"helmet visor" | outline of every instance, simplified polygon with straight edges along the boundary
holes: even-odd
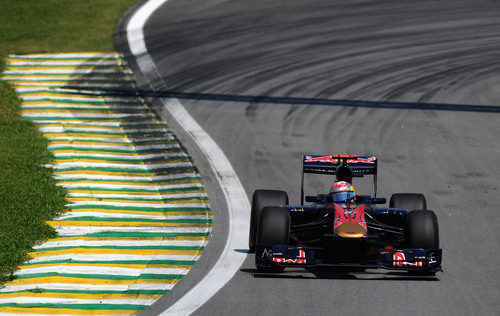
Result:
[[[337,203],[344,202],[344,203],[349,200],[355,197],[355,193],[353,192],[338,192],[333,194],[333,201]]]

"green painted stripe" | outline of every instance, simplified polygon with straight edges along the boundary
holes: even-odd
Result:
[[[55,82],[68,81],[71,83],[89,83],[94,84],[101,83],[121,83],[119,82],[127,83],[131,82],[136,79],[131,77],[113,78],[107,79],[103,79],[87,80],[80,77],[71,78],[71,77],[67,78],[55,79],[45,79],[47,78],[42,79],[34,80],[36,79],[28,80],[24,80],[20,78],[5,78],[4,76],[3,80],[7,81],[26,82],[34,83],[38,81],[47,82]]]
[[[189,182],[201,181],[201,177],[196,175],[192,177],[182,177],[170,179],[156,180],[138,180],[134,179],[118,180],[97,179],[79,178],[70,178],[58,179],[57,182],[62,184],[66,182],[74,182],[85,181],[113,183],[121,184],[124,182],[137,183],[137,185],[141,185],[147,183],[151,183],[158,186],[163,185],[170,185],[188,181]]]
[[[105,106],[97,107],[77,107],[67,106],[63,108],[59,107],[43,106],[33,107],[23,108],[23,110],[34,110],[38,111],[51,110],[60,110],[62,111],[75,110],[70,113],[90,112],[89,111],[93,112],[97,111],[109,113],[126,114],[131,114],[130,112],[134,112],[133,114],[137,114],[135,112],[152,113],[149,109],[145,108],[136,109],[132,108],[122,109],[114,109],[110,107],[103,107]]]
[[[17,68],[40,67],[58,68],[63,67],[74,67],[80,69],[87,69],[92,70],[96,68],[101,69],[121,70],[123,71],[129,69],[126,66],[118,64],[91,64],[87,63],[83,64],[76,64],[72,65],[56,63],[50,64],[51,63],[37,64],[33,64],[28,64],[23,65],[13,64],[8,64],[4,69],[10,70],[11,68],[15,69]],[[19,61],[22,62],[30,62],[28,61]]]
[[[158,246],[78,246],[58,247],[54,247],[37,249],[31,252],[41,252],[61,250],[72,249],[104,249],[127,250],[170,250],[193,251],[197,251],[205,249],[201,246],[162,246],[156,245]]]
[[[4,73],[4,76],[26,76],[24,75],[33,76],[87,76],[91,75],[102,76],[114,76],[118,75],[129,76],[133,76],[133,74],[130,70],[128,71],[124,69],[112,69],[116,72],[101,72],[97,71],[87,72],[33,72],[26,72],[18,71],[20,72],[11,71],[7,73]],[[32,66],[37,66],[35,65],[29,65]],[[6,70],[11,70],[7,68]],[[44,65],[39,65],[42,66]],[[78,68],[80,67],[75,67]]]
[[[39,261],[34,263],[24,264],[20,266],[26,267],[35,265],[48,264],[62,264],[66,263],[73,264],[86,264],[90,265],[95,264],[103,264],[126,265],[185,265],[192,266],[197,261],[195,260],[190,261],[186,260],[128,260],[100,261],[96,260],[92,261],[81,261],[69,259],[61,260]]]
[[[126,232],[108,231],[106,232],[102,232],[90,233],[83,236],[84,237],[92,237],[99,238],[114,237],[118,238],[125,237],[130,237],[134,238],[138,237],[143,238],[166,237],[208,237],[210,232],[192,233],[184,233],[180,232],[176,233],[162,232]]]
[[[139,102],[125,101],[95,101],[97,102],[89,101],[77,101],[73,100],[51,99],[46,100],[42,99],[27,99],[29,100],[24,100],[23,105],[32,108],[40,108],[44,106],[48,107],[51,106],[56,109],[63,109],[63,107],[52,106],[52,104],[60,104],[64,105],[68,107],[81,108],[87,108],[91,106],[102,108],[105,107],[109,107],[132,108],[149,108],[143,104]]]
[[[123,145],[123,142],[115,142],[108,140],[90,140],[86,142],[90,142],[98,144],[110,144]],[[174,140],[154,140],[152,141],[149,142],[153,145],[160,144],[174,144],[177,142]],[[85,140],[82,140],[82,142],[85,142]],[[133,146],[133,142],[128,144],[132,144]]]
[[[142,138],[140,137],[147,138],[145,137],[159,136],[174,137],[173,133],[169,131],[153,131],[149,132],[137,131],[128,131],[126,130],[114,132],[108,131],[102,131],[96,130],[90,131],[68,130],[61,131],[43,131],[44,134],[53,133],[67,134],[69,136],[76,134],[82,134],[91,136],[96,135],[124,136]],[[67,129],[70,127],[64,127]],[[83,128],[85,127],[80,127]]]
[[[108,152],[112,154],[115,153],[122,153],[126,154],[133,153],[147,155],[147,154],[166,153],[179,152],[183,152],[183,150],[180,146],[176,146],[168,148],[161,148],[139,149],[134,149],[133,147],[128,150],[108,148],[83,148],[72,146],[63,146],[65,147],[49,148],[48,151],[63,150],[75,150],[89,152],[97,152],[101,153],[104,152]],[[174,145],[176,144],[171,144]],[[148,182],[150,181],[145,181]]]
[[[141,222],[164,223],[191,223],[195,224],[202,223],[210,223],[213,221],[210,219],[158,219],[136,218],[117,218],[113,217],[109,218],[108,217],[88,216],[82,216],[80,217],[73,217],[60,220],[63,221],[83,221],[81,222],[89,221],[112,222]],[[56,219],[55,221],[60,221]]]
[[[95,55],[95,57],[87,56],[89,55],[78,57],[56,57],[48,55],[41,57],[36,56],[31,57],[28,55],[23,55],[22,57],[12,56],[8,56],[8,58],[13,60],[20,61],[42,61],[46,60],[48,61],[59,60],[63,61],[72,60],[83,60],[87,61],[98,60],[104,60],[121,62],[125,63],[122,56],[117,55],[115,56],[103,56]]]
[[[106,102],[106,100],[98,100],[100,101],[95,100],[91,101],[92,100],[86,100],[64,99],[55,99],[47,97],[39,97],[41,98],[31,99],[25,100],[25,102],[37,102],[44,101],[53,103],[74,104],[81,104],[102,105],[108,105],[111,103],[115,103],[118,105],[127,106],[122,104],[122,102]],[[144,105],[144,107],[146,107],[139,99],[135,98],[133,100],[135,104],[132,105]],[[126,103],[131,103],[133,102],[123,101]]]
[[[75,139],[75,137],[70,136],[64,137],[50,138],[49,141],[50,143],[59,142],[69,142],[70,144],[85,145],[93,145],[91,144],[86,144],[90,142],[98,146],[102,144],[112,146],[125,146],[132,147],[137,146],[160,145],[174,145],[179,144],[175,138],[166,136],[159,139],[153,140],[146,138],[129,139],[125,139],[121,141],[116,141],[116,139],[101,139],[103,138],[95,139],[89,139],[85,137]]]
[[[120,294],[143,295],[161,295],[165,294],[170,290],[126,290],[122,291],[114,290],[101,290],[103,291],[97,290],[61,290],[38,288],[36,288],[37,293],[60,293],[65,294],[63,293],[92,294]],[[14,291],[0,292],[0,299],[2,294],[25,293],[33,293],[34,289],[28,289],[24,290]]]
[[[129,129],[153,128],[164,128],[168,130],[169,126],[161,123],[157,121],[147,120],[147,119],[140,123],[136,123],[128,124],[128,122],[121,122],[119,126],[115,125],[105,126],[107,125],[101,125],[87,124],[90,122],[82,122],[68,123],[68,125],[78,125],[75,127],[79,128],[86,127],[90,129],[97,129],[101,127],[106,128],[122,128],[126,131]],[[67,125],[59,123],[44,122],[40,122],[36,124],[41,128],[42,128],[48,125],[61,124],[63,128]],[[72,126],[67,128],[73,128]]]
[[[110,146],[117,145],[122,145],[126,144],[129,146],[154,145],[164,145],[162,144],[168,145],[177,144],[177,140],[171,136],[166,136],[162,139],[152,140],[145,138],[129,139],[129,141],[116,141],[116,139],[87,139],[83,138],[83,139],[76,140],[72,137],[68,135],[67,137],[53,138],[48,141],[53,142],[63,141],[80,142],[90,142],[100,144],[110,144]],[[146,142],[148,144],[142,144]]]
[[[5,307],[30,308],[39,308],[62,309],[71,309],[94,310],[141,310],[146,309],[150,305],[143,305],[121,304],[66,304],[40,303],[7,303],[3,304],[0,304],[0,308]]]
[[[94,205],[90,204],[84,205],[81,204],[77,205],[69,204],[71,205],[67,205],[68,208],[81,210],[90,209],[115,210],[131,210],[144,211],[159,212],[159,211],[168,213],[169,212],[187,212],[191,211],[195,212],[206,211],[210,211],[209,207],[157,207],[125,206],[101,205]]]
[[[172,167],[156,168],[152,168],[147,170],[120,168],[93,167],[72,167],[57,169],[56,172],[61,171],[66,172],[70,171],[77,172],[91,171],[114,172],[124,172],[137,174],[152,173],[170,173],[190,171],[194,171],[196,170],[194,166],[187,166],[183,167]]]
[[[85,160],[100,161],[104,161],[109,163],[118,162],[124,162],[132,164],[140,164],[161,163],[169,163],[173,161],[176,162],[185,162],[190,161],[190,158],[185,156],[163,157],[155,157],[143,159],[136,159],[128,158],[130,159],[113,157],[106,158],[108,157],[83,156],[67,156],[65,157],[59,157],[51,159],[59,162],[64,163],[65,161],[72,162],[76,159]]]
[[[47,277],[53,276],[78,278],[93,279],[116,280],[126,280],[149,279],[160,279],[164,280],[175,279],[180,279],[185,275],[173,274],[141,274],[137,276],[121,275],[94,274],[75,274],[67,273],[49,272],[47,273],[41,273],[27,274],[17,275],[15,279],[27,279]]]
[[[103,197],[96,198],[96,200],[102,201],[105,202],[109,200],[118,200],[137,202],[160,202],[158,201],[169,202],[181,201],[192,200],[200,200],[205,201],[209,199],[205,196],[196,196],[194,197],[188,197],[166,198],[158,199],[153,198],[141,197]],[[76,198],[80,198],[78,197],[73,197]],[[79,201],[82,202],[86,202],[84,201]]]
[[[35,107],[27,105],[29,106],[23,106],[22,109],[24,111],[40,111],[42,112],[46,110],[55,110],[68,111],[72,111],[71,113],[99,112],[101,112],[108,114],[138,114],[142,113],[147,114],[152,112],[145,108],[129,108],[131,107],[121,109],[117,109],[112,107],[104,106],[99,107],[89,106],[84,107],[82,106],[65,106],[64,108],[60,107],[52,106],[54,107],[48,106],[37,106]]]
[[[22,89],[18,86],[17,93],[21,95],[30,95],[34,94],[47,93],[53,96],[64,95],[62,96],[73,95],[76,97],[90,97],[94,98],[103,97],[129,98],[135,100],[139,100],[135,90],[130,92],[133,92],[133,96],[125,95],[113,95],[105,94],[101,93],[101,90],[92,90],[86,89],[83,91],[65,90],[68,89],[64,87],[52,88],[37,88],[21,87],[27,90],[19,90]],[[49,97],[45,96],[38,96],[36,97],[47,98],[53,100]],[[167,124],[163,122],[162,124]]]
[[[184,193],[201,192],[205,191],[204,187],[200,186],[198,187],[181,187],[169,189],[161,189],[157,188],[151,189],[134,189],[120,188],[114,189],[94,187],[86,187],[70,188],[66,188],[69,190],[88,191],[92,192],[96,191],[109,192],[120,192],[143,193],[150,193],[167,194],[171,192],[180,192]]]
[[[169,131],[152,131],[148,132],[138,131],[128,131],[126,130],[114,132],[108,131],[101,131],[97,130],[91,131],[66,130],[61,131],[62,132],[56,131],[47,131],[42,133],[58,133],[71,135],[75,134],[96,135],[105,135],[128,136],[132,135],[136,137],[141,136],[147,137],[159,135],[161,136],[166,135],[173,136],[173,133]],[[69,126],[65,128],[70,128]]]
[[[167,135],[170,136],[174,136],[170,130],[159,130],[143,131],[139,129],[149,128],[147,127],[138,127],[137,130],[127,129],[113,131],[98,129],[91,129],[90,126],[82,126],[74,127],[60,126],[65,129],[61,131],[53,130],[49,130],[43,131],[44,134],[49,133],[62,133],[70,135],[76,134],[95,135],[101,135],[124,136],[142,137],[159,136]],[[75,128],[84,129],[88,130],[78,130]],[[45,128],[42,125],[41,129]]]
[[[23,116],[24,121],[25,120],[34,121],[68,121],[68,123],[76,122],[74,121],[77,120],[80,122],[90,121],[88,122],[96,121],[107,121],[114,120],[114,118],[112,117],[82,117],[80,118],[76,116],[60,117],[55,116],[51,117],[41,117],[27,116]],[[119,119],[122,121],[128,122],[139,121],[144,119],[144,117],[120,117]],[[115,119],[118,120],[118,118]]]
[[[102,138],[90,139],[86,136],[81,137],[67,136],[57,137],[48,139],[50,143],[59,142],[69,142],[69,144],[73,144],[82,145],[93,145],[91,144],[87,144],[88,142],[95,143],[96,146],[104,145],[115,146],[125,146],[132,147],[137,146],[160,145],[168,145],[170,146],[178,144],[178,142],[175,138],[167,136],[163,137],[159,137],[159,139],[153,140],[147,138],[125,139],[118,141],[115,139],[104,139]]]

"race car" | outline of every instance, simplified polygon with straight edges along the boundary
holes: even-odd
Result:
[[[250,252],[255,252],[255,265],[259,272],[281,272],[287,267],[305,267],[318,266],[349,267],[357,271],[369,268],[379,268],[395,270],[406,270],[412,274],[432,275],[441,270],[442,251],[439,247],[439,233],[437,217],[433,211],[427,209],[426,199],[423,194],[413,193],[396,193],[391,196],[388,207],[376,207],[386,203],[386,198],[376,198],[377,182],[377,158],[373,156],[341,155],[304,155],[301,182],[301,205],[296,206],[288,205],[289,199],[286,192],[275,190],[255,190],[252,200],[249,246]],[[308,173],[336,175],[337,181],[332,187],[330,193],[305,197],[305,201],[313,203],[304,206],[304,175]],[[356,195],[352,183],[353,177],[373,176],[374,195]]]

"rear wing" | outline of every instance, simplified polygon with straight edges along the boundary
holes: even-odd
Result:
[[[342,155],[341,155],[303,155],[303,168],[301,180],[301,203],[303,206],[304,200],[304,174],[308,173],[321,174],[329,174],[334,175],[337,167],[343,164],[348,166],[351,170],[354,177],[362,177],[365,175],[374,175],[374,196],[376,196],[377,186],[377,158],[373,156]]]

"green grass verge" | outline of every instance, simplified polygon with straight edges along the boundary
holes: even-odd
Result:
[[[38,241],[56,236],[55,231],[44,222],[53,218],[65,207],[65,191],[61,188],[56,186],[50,170],[44,167],[44,164],[49,163],[51,158],[50,153],[46,150],[47,142],[38,131],[33,123],[22,119],[20,113],[20,102],[15,91],[8,83],[0,81],[0,283],[6,282],[17,266],[27,259],[26,252]]]
[[[136,0],[2,0],[2,8],[0,12],[0,54],[13,54],[70,52],[83,51],[113,51],[112,34],[115,25],[127,8],[137,2]]]
[[[50,170],[42,166],[52,159],[46,148],[47,142],[37,130],[34,124],[21,118],[20,113],[20,102],[13,88],[7,83],[0,80],[0,283],[6,282],[18,265],[27,259],[27,251],[35,244],[48,238],[55,237],[57,233],[44,222],[53,218],[63,210],[65,203],[65,190],[56,186]],[[116,23],[127,8],[138,0],[3,0],[0,12],[0,75],[3,70],[6,54],[50,53],[92,51],[113,51],[112,33]]]

